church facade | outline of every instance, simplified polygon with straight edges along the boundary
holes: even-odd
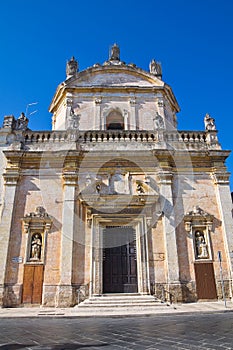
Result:
[[[47,306],[72,306],[91,296],[107,294],[132,294],[143,295],[152,294],[162,299],[167,295],[175,301],[185,302],[222,299],[224,293],[227,298],[232,298],[233,238],[232,205],[229,184],[229,174],[224,164],[230,152],[222,149],[218,140],[215,120],[206,113],[203,131],[181,131],[177,129],[177,116],[179,106],[170,86],[163,82],[161,65],[152,59],[148,71],[121,61],[119,47],[115,44],[112,49],[108,60],[102,64],[97,63],[81,72],[74,57],[67,63],[65,81],[59,85],[50,105],[52,116],[52,131],[33,131],[28,128],[28,118],[22,113],[18,119],[11,115],[5,116],[0,133],[1,216],[0,220],[0,306],[12,306],[40,304]]]

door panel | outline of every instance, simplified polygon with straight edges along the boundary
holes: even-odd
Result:
[[[198,299],[217,299],[216,285],[215,280],[214,272],[213,263],[196,263],[195,266],[196,285],[197,291],[197,295]]]
[[[34,267],[34,266],[29,265],[25,265],[24,268],[23,288],[23,294],[22,298],[23,298],[22,302],[25,303],[31,303],[32,299],[33,285]]]
[[[22,303],[39,304],[41,303],[42,298],[43,276],[43,265],[25,265],[24,268],[23,289],[22,299]]]
[[[42,295],[43,277],[43,266],[39,265],[41,266],[35,266],[34,273],[33,293],[32,296],[32,303],[40,304],[42,299]]]
[[[136,250],[135,231],[130,227],[126,228],[118,227],[114,227],[112,230],[108,229],[104,230],[104,245],[107,241],[108,247],[104,248],[103,257],[104,255],[103,268],[103,293],[133,293],[137,292],[137,273]],[[123,243],[122,245],[111,247],[111,243],[116,244]]]

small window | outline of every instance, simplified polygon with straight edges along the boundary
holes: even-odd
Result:
[[[109,130],[124,130],[124,119],[120,111],[116,110],[112,110],[108,115],[106,119],[106,129]]]

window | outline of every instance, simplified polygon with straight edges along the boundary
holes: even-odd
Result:
[[[109,130],[124,130],[124,119],[120,111],[116,110],[112,110],[108,115],[106,119],[106,129]]]

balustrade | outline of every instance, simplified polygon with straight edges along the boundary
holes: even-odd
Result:
[[[164,140],[164,141],[178,146],[178,144],[182,145],[186,145],[189,149],[192,148],[196,149],[201,148],[207,148],[210,144],[207,132],[203,131],[152,131],[126,130],[118,131],[120,130],[112,131],[107,130],[79,131],[75,130],[61,131],[58,130],[54,131],[28,131],[24,133],[24,139],[25,143],[47,143],[45,142],[54,143],[72,142],[74,141],[80,143],[113,143],[126,142],[133,143],[131,142],[144,143],[158,143]],[[215,137],[215,141],[214,145],[218,148],[220,147]]]

